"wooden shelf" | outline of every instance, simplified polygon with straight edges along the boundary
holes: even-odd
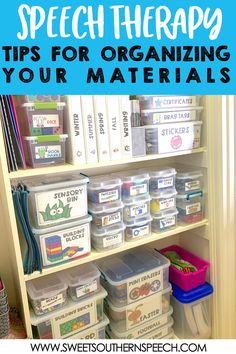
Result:
[[[180,233],[198,228],[202,226],[208,225],[208,221],[209,220],[205,219],[201,221],[193,224],[183,226],[179,226],[172,230],[165,232],[161,234],[152,233],[150,237],[139,240],[132,242],[127,242],[121,247],[105,252],[97,252],[93,250],[89,256],[76,260],[62,264],[52,267],[43,269],[42,273],[36,272],[30,275],[25,275],[24,278],[26,282],[31,280],[45,276],[60,271],[78,266],[86,263],[93,262],[106,257],[131,249],[144,245],[175,235]]]
[[[187,155],[193,154],[202,153],[207,151],[206,146],[201,148],[192,150],[181,151],[172,153],[165,154],[149,155],[147,156],[128,159],[124,159],[115,161],[100,162],[91,164],[75,165],[68,164],[57,166],[53,166],[41,168],[32,169],[32,168],[27,169],[9,173],[9,177],[11,180],[15,179],[19,179],[38,176],[54,174],[77,171],[88,171],[94,169],[102,170],[104,167],[108,167],[122,165],[131,163],[135,163],[154,160]]]

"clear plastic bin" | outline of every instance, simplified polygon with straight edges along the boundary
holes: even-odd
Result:
[[[146,109],[167,109],[192,107],[196,107],[200,106],[201,100],[201,96],[169,96],[161,95],[157,96],[153,95],[147,95],[143,96],[139,96],[141,110]]]
[[[178,218],[179,222],[185,224],[189,224],[201,221],[204,217],[204,196],[202,191],[198,191],[200,192],[194,192],[187,194],[181,194],[177,195],[176,200],[177,207],[178,211]]]
[[[144,172],[144,173],[139,172],[141,171],[130,171],[126,172],[122,171],[123,172],[116,173],[113,175],[119,177],[122,181],[122,198],[123,200],[132,198],[143,195],[148,195],[149,193],[149,174]]]
[[[31,226],[38,228],[50,227],[56,224],[60,224],[84,217],[88,214],[87,201],[87,188],[88,178],[83,176],[77,175],[77,176],[65,174],[58,177],[49,177],[45,178],[41,177],[27,180],[27,188],[29,192],[29,210],[31,222]]]
[[[151,200],[150,196],[139,196],[141,197],[136,197],[128,199],[124,201],[124,210],[123,219],[125,223],[132,221],[133,221],[137,222],[140,218],[150,214],[150,200]]]
[[[24,103],[21,108],[19,112],[20,118],[20,125],[22,134],[27,135],[37,136],[52,135],[56,135],[63,134],[63,129],[64,111],[65,103],[59,102],[36,102],[32,103]]]
[[[175,228],[177,227],[177,216],[178,212],[176,208],[172,209],[169,209],[159,213],[160,214],[154,214],[152,215],[153,219],[152,224],[152,232],[157,233],[165,232]]]
[[[23,137],[24,151],[27,165],[35,168],[48,166],[52,165],[56,165],[65,164],[65,149],[66,141],[69,136],[65,134],[63,135],[59,135],[37,136],[33,136]]]
[[[109,296],[109,300],[113,305],[118,307],[127,305],[136,302],[156,293],[159,292],[168,286],[169,268],[170,264],[169,260],[161,255],[160,253],[154,252],[148,249],[140,249],[136,250],[130,251],[119,256],[106,259],[106,260],[99,263],[99,267],[102,273],[101,282],[108,292]]]
[[[92,203],[98,204],[109,203],[116,201],[120,201],[121,199],[121,187],[122,183],[121,179],[107,176],[95,176],[97,177],[92,177],[89,179],[88,192],[88,200]]]
[[[213,288],[210,284],[206,283],[205,284],[192,290],[193,291],[184,292],[179,288],[173,285],[173,296],[171,297],[171,301],[174,310],[173,314],[174,320],[174,332],[178,338],[189,339],[207,339],[211,338],[211,334],[212,328],[211,324],[212,314],[212,298]]]
[[[67,223],[63,225],[55,226],[45,229],[36,229],[32,228],[32,231],[36,237],[40,248],[44,267],[53,266],[60,263],[80,258],[89,255],[91,251],[90,230],[90,224],[92,217],[88,215],[86,217],[73,222]]]
[[[93,326],[88,329],[77,334],[67,338],[68,339],[78,339],[93,340],[100,339],[105,340],[106,338],[105,330],[107,325],[109,324],[109,320],[104,314],[104,318],[103,321],[98,323],[97,325]]]
[[[171,189],[175,188],[175,182],[176,170],[173,168],[167,167],[165,167],[161,169],[154,169],[149,171],[150,179],[149,186],[152,197],[156,195],[158,196],[160,192],[167,189]]]
[[[188,168],[189,169],[185,168],[183,169],[177,170],[176,181],[176,188],[177,192],[183,194],[190,193],[194,191],[198,191],[203,189],[203,172],[200,170],[196,170]]]
[[[153,319],[161,315],[170,311],[170,297],[171,285],[165,289],[151,296],[144,298],[141,300],[124,307],[115,307],[110,301],[106,299],[104,303],[106,313],[107,313],[113,328],[118,332],[122,332],[130,330],[147,322],[149,322]]]
[[[41,278],[30,281],[26,284],[29,300],[34,311],[36,315],[42,315],[50,313],[61,308],[66,304],[67,300],[67,288],[68,288],[67,284],[62,277],[58,274],[53,274],[46,277]]]
[[[92,224],[97,226],[95,227],[100,228],[101,228],[113,225],[119,223],[123,221],[123,208],[124,206],[122,202],[118,201],[115,202],[106,204],[99,204],[89,203],[88,207],[89,211],[89,212],[92,216],[93,219]]]
[[[75,303],[70,299],[66,307],[51,314],[46,315],[39,317],[35,316],[31,311],[31,323],[33,327],[34,338],[35,337],[42,339],[61,339],[70,337],[76,334],[86,330],[95,325],[103,321],[104,317],[103,312],[103,303],[104,299],[107,295],[107,292],[102,288],[101,291],[92,297]]]
[[[131,221],[126,223],[125,238],[126,241],[134,241],[143,238],[149,237],[151,234],[151,223],[152,219],[151,215],[147,215],[137,221]]]
[[[100,291],[100,272],[95,265],[91,264],[82,265],[68,270],[66,270],[62,273],[64,280],[68,286],[68,293],[73,301],[79,301],[83,300],[92,296],[96,293]]]
[[[93,247],[96,251],[101,252],[107,251],[122,246],[124,242],[124,234],[125,226],[123,223],[119,223],[108,227],[104,227],[103,229],[98,228],[93,225],[92,226],[91,234],[92,244]]]
[[[166,189],[156,194],[151,195],[151,201],[150,206],[151,214],[157,214],[163,211],[168,209],[172,209],[176,207],[176,197],[177,193],[175,189]]]
[[[189,108],[173,108],[172,110],[168,109],[149,109],[143,110],[141,111],[142,123],[144,125],[153,125],[167,123],[173,123],[187,121],[197,121],[201,120],[201,114],[203,110],[203,107],[193,107]]]
[[[16,104],[17,105],[21,105],[24,103],[28,103],[43,102],[41,103],[50,102],[60,102],[61,100],[61,96],[59,95],[43,95],[37,94],[39,95],[21,95],[13,96],[14,101]]]
[[[108,326],[107,331],[109,338],[122,340],[120,339],[141,339],[148,338],[147,335],[156,333],[167,327],[170,328],[173,326],[173,320],[171,316],[173,312],[173,308],[171,306],[170,309],[166,314],[159,316],[153,320],[146,324],[144,322],[144,324],[129,331],[119,332],[114,329],[111,322]],[[168,334],[163,331],[163,335]]]

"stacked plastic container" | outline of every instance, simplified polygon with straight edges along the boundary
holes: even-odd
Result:
[[[9,311],[8,300],[6,290],[4,285],[0,277],[0,339],[5,337],[9,334],[10,326]]]
[[[169,276],[172,284],[173,293],[171,299],[171,303],[173,307],[174,327],[174,331],[177,337],[185,339],[207,339],[211,337],[212,299],[213,288],[210,284],[206,282],[206,277],[209,263],[177,245],[173,245],[161,250],[162,254],[169,257],[171,263]]]
[[[29,297],[33,310],[31,313],[31,320],[33,327],[34,337],[42,339],[55,339],[66,338],[89,339],[105,339],[105,327],[109,322],[104,314],[103,307],[103,301],[107,294],[100,284],[100,273],[96,266],[89,264],[68,270],[43,278],[32,281],[27,286]]]
[[[199,148],[200,146],[201,134],[201,124],[200,117],[203,107],[200,106],[201,100],[201,96],[139,96],[141,112],[141,120],[145,128],[146,154],[159,154],[192,149]]]
[[[124,253],[114,258],[109,258],[98,264],[102,274],[101,281],[108,293],[108,297],[105,301],[105,311],[110,320],[110,324],[107,328],[107,335],[109,338],[120,339],[143,338],[173,338],[172,324],[173,326],[172,309],[170,305],[170,292],[171,288],[168,282],[169,262],[165,257],[150,250],[146,249],[139,249]]]
[[[91,239],[93,248],[99,252],[109,251],[110,250],[122,246],[124,242],[125,226],[123,222],[123,204],[121,200],[121,187],[122,183],[120,178],[109,176],[98,176],[89,178],[88,193],[88,206],[89,212],[92,216]]]
[[[66,152],[65,150],[67,135],[63,134],[64,130],[64,111],[65,103],[60,102],[60,96],[54,95],[30,95],[26,96],[15,96],[15,101],[21,133],[23,137],[24,148],[27,164],[34,168],[52,165],[64,164]]]

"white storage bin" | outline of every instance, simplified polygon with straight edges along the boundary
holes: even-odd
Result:
[[[70,337],[76,334],[86,330],[95,325],[103,321],[103,303],[104,299],[107,295],[107,293],[103,288],[99,293],[88,299],[74,303],[72,300],[69,300],[67,306],[62,309],[50,314],[39,317],[35,316],[31,311],[31,323],[33,327],[33,333],[35,333],[35,336],[41,339],[61,339]]]
[[[137,221],[142,217],[146,215],[150,214],[150,200],[151,200],[150,196],[139,196],[141,197],[136,197],[128,199],[124,201],[124,213],[123,218],[124,222]]]
[[[172,189],[175,188],[175,181],[176,171],[174,168],[168,167],[164,167],[160,169],[153,169],[149,171],[150,178],[149,187],[150,191],[150,195],[154,196],[157,195],[164,190],[168,189]]]
[[[171,306],[169,311],[163,315],[157,317],[153,320],[140,326],[128,331],[120,332],[117,331],[113,328],[112,323],[109,324],[107,329],[107,333],[109,337],[109,338],[116,339],[141,339],[148,338],[150,338],[145,336],[147,336],[155,333],[159,333],[160,330],[164,335],[168,335],[168,330],[167,333],[163,331],[162,330],[168,327],[171,331],[171,327],[173,326],[173,320],[171,316],[173,312],[173,308]]]
[[[82,257],[89,255],[91,251],[90,228],[90,223],[93,218],[89,215],[84,218],[80,219],[77,221],[70,222],[63,225],[59,225],[44,229],[36,229],[32,228],[32,231],[34,234],[40,247],[42,258],[44,268],[45,267],[50,266]]]
[[[200,192],[194,192],[186,194],[181,194],[177,195],[176,203],[177,203],[178,214],[178,218],[179,222],[185,224],[189,224],[197,222],[203,220],[204,214],[204,196],[202,191],[198,191]]]
[[[163,339],[167,337],[168,338],[173,335],[173,331],[172,327],[174,322],[172,317],[169,322],[164,326],[149,333],[145,336],[144,335],[143,339]]]
[[[108,227],[101,228],[103,229],[98,228],[93,225],[92,228],[91,233],[92,245],[95,250],[99,252],[107,251],[122,246],[124,242],[124,234],[125,226],[123,223],[119,223]]]
[[[122,181],[122,200],[124,200],[132,198],[143,195],[148,195],[149,193],[149,174],[145,172],[135,171],[131,171],[125,172],[124,171],[116,173],[113,175],[119,177]]]
[[[148,249],[139,249],[137,250],[129,251],[119,256],[106,259],[106,260],[99,263],[99,267],[102,273],[101,282],[108,292],[109,296],[109,300],[113,305],[118,307],[130,304],[161,291],[169,285],[168,281],[170,261],[158,252],[154,252]]]
[[[167,123],[174,123],[186,121],[197,121],[201,120],[200,118],[203,108],[204,107],[190,107],[188,108],[184,108],[162,109],[149,109],[143,110],[141,111],[142,123],[144,125],[153,125]]]
[[[206,283],[205,284],[187,292],[185,292],[178,287],[173,284],[173,296],[171,297],[171,301],[174,310],[173,314],[174,320],[174,332],[178,338],[189,339],[207,339],[211,338],[212,301],[213,288],[210,284]]]
[[[80,176],[67,175],[63,175],[59,177],[49,177],[45,178],[41,177],[27,180],[27,188],[29,192],[29,210],[31,222],[31,226],[36,228],[49,227],[58,224],[62,224],[62,223],[86,216],[88,214],[87,201],[87,188],[88,178]]]
[[[151,195],[151,201],[150,206],[151,214],[156,214],[168,209],[172,209],[176,207],[176,197],[177,193],[175,189],[167,189],[155,194]]]
[[[58,274],[54,274],[46,277],[37,279],[30,281],[26,284],[30,303],[36,315],[43,315],[51,312],[57,310],[65,305],[67,301],[67,285],[63,278]]]
[[[77,334],[69,337],[66,339],[78,339],[93,340],[100,339],[105,340],[106,335],[105,334],[106,327],[109,323],[109,322],[108,318],[104,315],[104,319],[96,325],[93,326],[88,329]]]
[[[97,204],[109,203],[122,200],[121,199],[121,187],[122,183],[121,179],[107,176],[95,176],[97,177],[93,177],[89,178],[88,191],[88,198],[89,202]]]
[[[123,221],[123,208],[124,206],[122,202],[118,201],[115,202],[106,204],[99,204],[89,203],[88,207],[89,211],[89,212],[92,216],[93,220],[92,222],[97,228],[101,228],[110,226],[119,223]]]
[[[195,107],[200,106],[201,96],[169,96],[161,95],[157,96],[153,95],[147,95],[143,96],[137,96],[139,97],[141,110],[146,109],[169,109],[178,108]]]
[[[91,264],[82,265],[68,270],[66,270],[62,273],[64,280],[68,286],[68,292],[73,301],[78,301],[94,296],[94,294],[100,291],[100,272],[95,265]]]
[[[106,313],[107,313],[113,328],[118,332],[124,332],[132,329],[152,320],[153,319],[163,314],[168,312],[170,309],[170,297],[171,285],[169,287],[160,292],[148,297],[144,298],[129,305],[122,307],[117,307],[113,305],[110,301],[106,299],[104,303]]]
[[[134,241],[142,238],[149,237],[151,234],[151,223],[152,219],[151,215],[147,215],[142,218],[141,218],[137,221],[134,220],[129,222],[126,222],[125,239],[127,241]]]
[[[190,193],[196,191],[202,190],[203,188],[203,174],[202,170],[191,168],[183,168],[185,169],[181,169],[177,170],[176,181],[176,189],[178,193],[183,194]]]
[[[152,215],[153,219],[152,224],[152,232],[157,233],[168,231],[177,227],[177,216],[178,212],[176,208],[172,208],[174,209],[169,209],[159,213],[160,214],[154,214]]]

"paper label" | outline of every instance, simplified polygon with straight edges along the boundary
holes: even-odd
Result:
[[[193,180],[195,181],[187,182],[185,184],[185,191],[191,191],[195,190],[200,189],[200,181],[198,180]]]
[[[121,212],[115,212],[117,213],[109,214],[107,215],[102,217],[102,226],[106,226],[115,224],[116,223],[121,222]]]
[[[98,287],[97,284],[97,280],[95,280],[90,283],[83,286],[77,288],[76,290],[76,294],[77,298],[83,297],[84,296],[92,292],[93,292],[97,291]]]
[[[59,294],[55,296],[41,301],[41,310],[44,311],[51,307],[56,307],[58,305],[63,304],[65,300],[64,299],[63,294]]]
[[[171,217],[167,217],[160,220],[160,228],[161,230],[167,228],[168,228],[175,225],[176,223],[176,216],[169,216]]]
[[[141,184],[133,186],[130,187],[130,196],[135,196],[147,193],[147,184],[145,183],[146,184]]]
[[[127,235],[130,237],[128,238],[144,237],[149,235],[150,234],[150,230],[149,223],[148,225],[144,225],[136,228],[128,228],[126,229]]]
[[[164,97],[158,96],[153,96],[152,101],[153,101],[152,104],[154,108],[160,108],[185,107],[189,106],[191,107],[196,106],[196,96],[162,96]]]
[[[129,216],[132,217],[140,216],[146,214],[148,210],[148,206],[147,203],[146,203],[139,205],[130,207],[129,210]]]
[[[160,189],[172,187],[174,186],[174,180],[173,176],[169,177],[163,178],[158,178],[158,189]]]
[[[153,334],[151,333],[143,338],[147,339],[159,339],[165,337],[169,332],[169,328],[167,325],[165,328],[155,331]]]
[[[99,193],[99,203],[104,203],[118,200],[119,196],[118,189],[114,189],[116,190],[111,190]]]
[[[182,111],[170,112],[154,113],[153,116],[153,124],[163,123],[167,123],[185,121],[192,121],[196,120],[196,111],[194,110],[190,111],[188,110],[184,110]]]
[[[148,297],[148,301],[143,300],[145,301],[140,300],[137,305],[137,303],[132,304],[127,306],[126,309],[126,329],[128,330],[138,326],[146,322],[151,320],[156,317],[162,314],[162,294],[160,293],[161,294],[155,296],[155,302],[152,297]]]
[[[90,253],[90,227],[89,223],[73,228],[68,228],[67,230],[57,231],[57,232],[39,236],[40,242],[41,251],[43,260],[43,265],[46,266],[51,265],[75,258],[77,258]]]
[[[128,303],[132,303],[143,298],[154,294],[157,292],[161,291],[163,288],[163,271],[162,269],[160,270],[154,270],[149,272],[142,275],[137,276],[130,279],[127,284],[128,302]]]
[[[161,320],[157,318],[147,324],[142,326],[141,329],[139,326],[136,330],[135,327],[132,331],[132,338],[142,338],[146,335],[148,336],[149,333],[156,330],[158,331],[158,327],[159,328],[167,323],[168,317],[166,316],[161,316]]]
[[[186,215],[188,215],[196,213],[201,211],[201,203],[199,202],[197,203],[196,203],[186,206]]]
[[[160,210],[163,210],[174,207],[175,205],[175,198],[173,197],[171,198],[167,198],[163,200],[162,200],[159,202]]]
[[[80,336],[78,339],[84,339],[88,340],[95,339],[99,339],[99,337],[98,330],[92,330],[88,331]]]
[[[39,146],[35,146],[35,158],[36,160],[45,159],[53,159],[62,157],[61,146],[62,145],[41,145]]]
[[[34,128],[54,128],[59,127],[59,115],[57,114],[39,114],[35,115],[32,115],[33,127]]]
[[[67,220],[67,221],[87,215],[87,185],[79,185],[72,187],[63,189],[63,188],[45,192],[35,193],[35,197],[36,209],[38,225],[41,226],[58,223]]]
[[[114,235],[104,237],[103,240],[103,247],[106,248],[107,248],[114,245],[121,244],[123,240],[123,233],[119,233]]]
[[[63,313],[52,318],[51,322],[52,324],[53,338],[65,338],[75,334],[87,328],[92,326],[97,323],[97,307],[95,301],[89,301],[71,308],[66,311],[66,308]]]

